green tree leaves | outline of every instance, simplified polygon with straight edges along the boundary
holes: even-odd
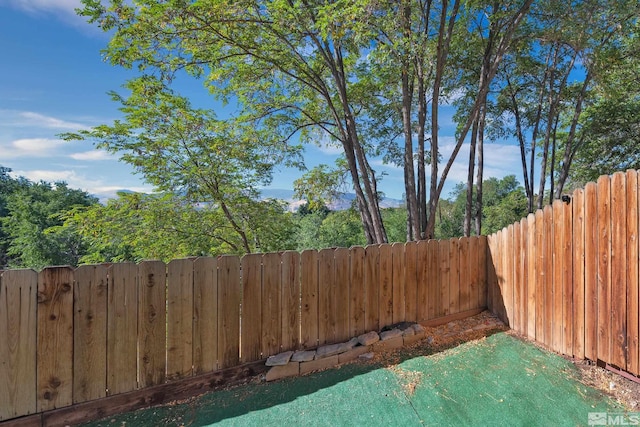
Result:
[[[8,169],[3,168],[2,187],[0,193],[0,217],[0,237],[3,241],[1,247],[4,253],[0,254],[1,267],[6,266],[13,268],[41,268],[51,265],[77,265],[86,248],[84,242],[73,230],[62,228],[64,214],[69,210],[82,206],[90,206],[98,201],[83,191],[68,188],[66,184],[61,182],[53,184],[43,182],[33,183],[23,178],[15,180],[8,176]]]

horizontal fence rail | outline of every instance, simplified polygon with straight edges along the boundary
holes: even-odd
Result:
[[[640,302],[638,289],[639,277],[639,186],[637,170],[600,177],[597,181],[575,191],[565,202],[558,200],[524,219],[488,237],[489,307],[514,329],[558,352],[573,357],[601,361],[638,376],[640,372],[639,330],[640,326],[638,307]]]
[[[422,322],[487,306],[487,237],[473,237],[441,241],[434,240],[388,245],[261,254],[173,260],[167,264],[157,261],[80,266],[75,270],[69,267],[49,267],[38,273],[32,270],[7,270],[0,274],[0,421],[77,404],[264,359],[282,351],[314,348],[320,345],[344,341],[356,335],[402,321]]]

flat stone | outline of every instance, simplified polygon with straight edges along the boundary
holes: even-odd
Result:
[[[398,329],[395,329],[387,331],[381,332],[380,336],[380,340],[383,341],[402,336],[402,331]]]
[[[345,351],[344,343],[338,343],[336,344],[332,344],[319,347],[316,351],[315,360],[324,358],[338,354]]]
[[[266,375],[266,381],[271,381],[292,376],[296,376],[300,374],[299,363],[295,362],[291,362],[285,365],[274,366],[270,368]]]
[[[339,365],[339,358],[338,354],[333,356],[327,357],[306,362],[300,362],[300,375],[315,371],[327,369]]]
[[[379,335],[374,331],[372,331],[361,335],[357,337],[358,341],[361,345],[366,346],[370,345],[380,340],[380,339]]]
[[[395,349],[399,348],[403,346],[404,342],[402,335],[397,336],[393,337],[386,340],[377,342],[373,344],[373,351],[386,351]]]
[[[312,360],[314,360],[316,354],[316,350],[309,350],[305,351],[297,351],[292,355],[291,360],[293,362],[304,362]]]
[[[338,364],[342,364],[355,359],[364,354],[370,351],[370,346],[358,346],[344,353],[338,354]]]
[[[369,360],[373,359],[374,355],[374,353],[372,352],[366,352],[368,353],[361,354],[358,358],[362,360]]]
[[[346,342],[344,347],[346,350],[344,351],[348,351],[358,346],[359,342],[358,338],[356,337],[355,337]]]
[[[285,365],[289,362],[291,358],[294,353],[293,351],[287,351],[289,352],[285,352],[272,356],[268,357],[268,358],[265,364],[267,366],[280,366]]]

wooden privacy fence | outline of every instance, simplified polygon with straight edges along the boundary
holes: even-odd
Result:
[[[353,336],[400,321],[425,321],[486,306],[487,287],[486,270],[487,239],[474,237],[451,240],[308,251],[173,260],[167,264],[157,261],[82,266],[74,270],[68,267],[49,267],[38,273],[32,270],[9,270],[0,274],[0,420],[47,411],[255,361],[286,350],[314,348],[322,344],[344,341]]]
[[[638,195],[639,187],[637,170],[600,177],[597,181],[575,191],[566,202],[558,200],[524,219],[488,237],[489,308],[498,314],[514,329],[558,352],[570,356],[604,362],[636,375],[640,375],[639,345],[638,285],[639,281],[639,200]]]

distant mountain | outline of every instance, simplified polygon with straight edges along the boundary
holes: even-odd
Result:
[[[261,194],[263,199],[275,199],[282,200],[288,203],[290,211],[295,212],[306,201],[295,198],[293,190],[279,189],[262,189]],[[329,209],[334,210],[343,210],[349,208],[355,200],[356,197],[354,193],[345,193],[338,199],[328,205]],[[384,197],[380,203],[380,208],[390,208],[403,206],[404,202],[401,200]]]

